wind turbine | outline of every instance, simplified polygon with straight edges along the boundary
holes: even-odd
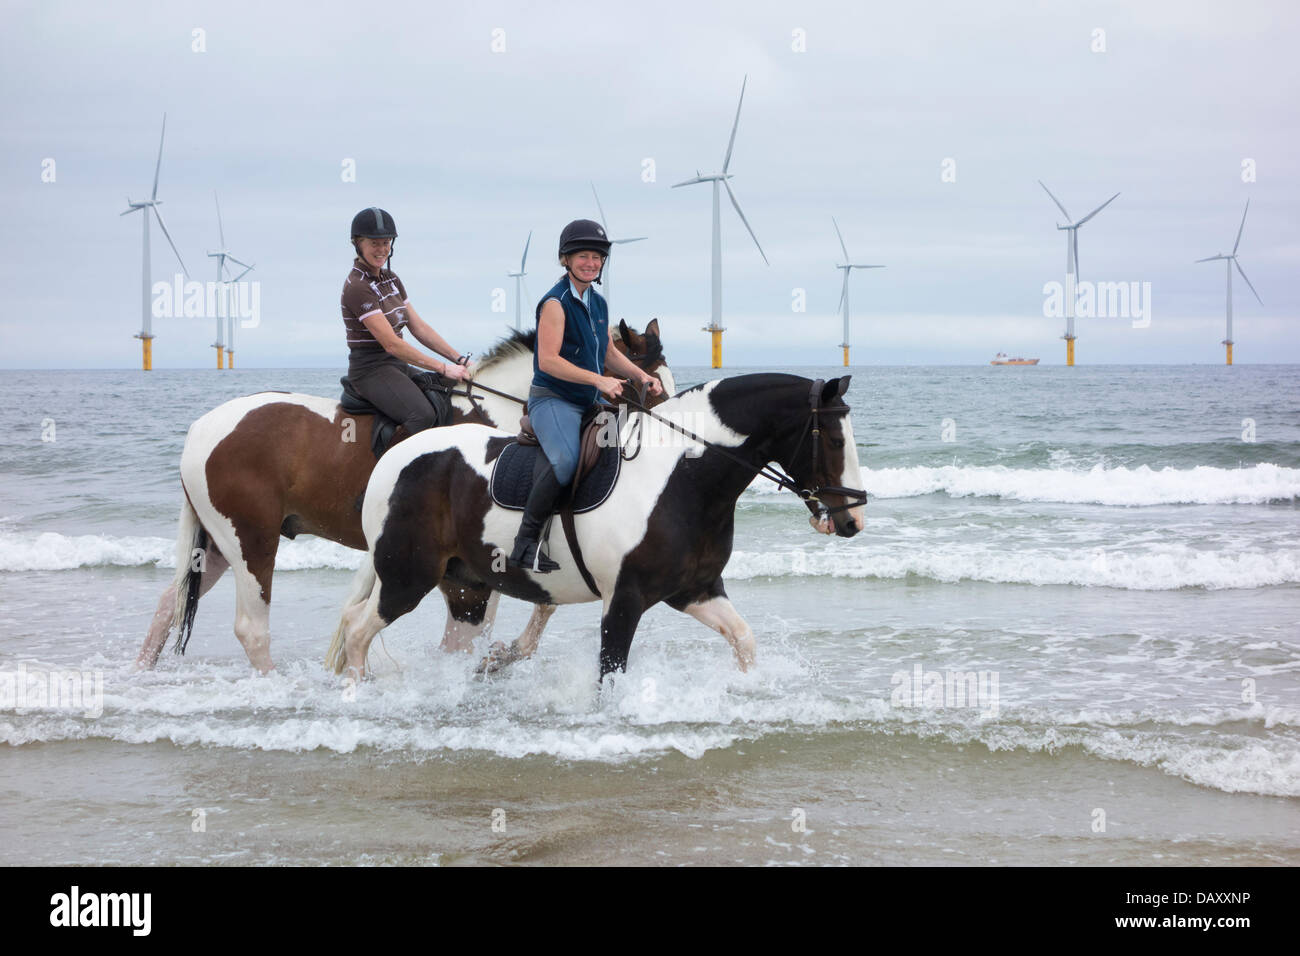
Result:
[[[520,271],[516,272],[508,272],[507,276],[515,279],[516,316],[515,327],[517,331],[522,331],[521,318],[521,282],[526,273],[525,269],[527,253],[531,242],[532,231],[529,232],[521,261]]]
[[[739,217],[754,241],[765,263],[769,263],[755,235],[749,225],[727,180],[733,177],[728,172],[747,80],[747,75],[743,82],[738,106],[722,168],[721,173],[705,176],[698,173],[695,178],[676,184],[672,188],[699,183],[712,182],[712,278],[711,323],[703,330],[711,332],[712,341],[711,358],[713,368],[721,368],[721,335],[724,330],[722,325],[720,206],[719,183],[723,185]]]
[[[606,263],[602,277],[603,295],[607,302],[611,299],[611,287],[608,264]],[[605,230],[606,236],[610,235],[606,218],[593,182],[592,187],[600,217],[600,223]],[[621,244],[644,240],[648,237],[632,237],[634,238],[614,239],[610,240],[612,244]]]
[[[1236,254],[1239,246],[1249,205],[1249,200],[1247,200],[1242,219],[1231,256],[1222,254],[1195,261],[1202,262],[1225,260],[1227,286],[1226,301],[1226,338],[1220,343],[1226,346],[1226,365],[1233,365],[1232,354],[1233,341],[1232,336],[1232,266],[1235,264],[1238,271],[1261,305],[1262,301],[1239,264]]]
[[[1066,283],[1065,300],[1067,327],[1065,336],[1067,351],[1066,365],[1074,366],[1074,323],[1076,303],[1078,272],[1077,230],[1118,197],[1119,192],[1078,221],[1070,222],[1070,215],[1063,205],[1048,189],[1040,179],[1040,185],[1066,217],[1067,225],[1057,225],[1058,230],[1067,231]]]
[[[153,211],[163,232],[188,279],[188,271],[166,228],[158,208],[162,201],[157,198],[162,149],[165,136],[165,126],[166,114],[164,114],[159,150],[150,200],[134,202],[127,198],[129,208],[119,215],[123,216],[138,210],[143,210],[142,224],[143,228],[142,279],[142,310],[143,322],[141,332],[134,336],[142,340],[142,370],[152,370],[152,352],[151,343],[153,336],[151,329],[151,271],[149,209]]]
[[[227,252],[224,236],[224,232],[217,195],[214,189],[214,202],[216,206],[221,246],[219,250],[207,252],[208,257],[217,258],[217,283],[225,287],[221,301],[229,324],[229,333],[226,345],[229,367],[233,370],[234,311],[229,286],[238,281],[255,267],[243,262]],[[216,319],[216,339],[212,346],[217,350],[217,369],[223,369],[222,356],[222,317],[220,307]],[[228,268],[226,264],[227,259],[245,267],[243,272],[232,278],[227,277]]]
[[[837,269],[843,270],[844,274],[840,304],[843,320],[843,340],[841,344],[843,351],[843,363],[845,367],[849,367],[849,331],[850,319],[849,296],[849,276],[852,269],[857,268],[863,269],[886,268],[882,265],[852,264],[848,262],[850,258],[837,222],[831,217],[847,264],[837,265]]]

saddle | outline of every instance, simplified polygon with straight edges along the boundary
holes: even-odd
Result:
[[[584,412],[580,433],[579,463],[568,493],[560,505],[559,512],[564,533],[578,570],[589,589],[599,598],[600,593],[584,560],[576,535],[574,515],[594,510],[608,499],[619,476],[623,459],[618,426],[617,408],[597,403]],[[544,461],[543,452],[529,421],[526,405],[519,436],[504,447],[494,463],[490,484],[490,492],[495,503],[510,510],[524,511],[536,471]],[[551,523],[549,519],[540,538],[548,541]]]
[[[622,460],[619,443],[617,411],[612,405],[592,405],[584,414],[580,435],[580,456],[565,507],[571,506],[573,513],[581,514],[599,507],[609,497],[620,473]],[[494,463],[490,486],[492,498],[497,505],[510,510],[524,510],[536,468],[541,462],[542,451],[526,413],[521,419],[521,433],[504,447]]]
[[[346,414],[353,415],[373,415],[375,420],[372,427],[371,448],[377,460],[398,440],[396,433],[401,426],[378,409],[356,391],[345,375],[340,381],[343,390],[339,403]],[[421,389],[436,412],[438,425],[450,424],[452,416],[452,408],[449,396],[452,386],[436,373],[424,372],[411,378]]]

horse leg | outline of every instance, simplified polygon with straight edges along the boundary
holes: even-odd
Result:
[[[253,667],[264,674],[275,668],[269,652],[270,638],[269,620],[273,569],[279,541],[278,527],[264,534],[250,533],[247,541],[239,540],[239,556],[229,563],[236,580],[236,611],[234,630]]]
[[[639,591],[625,585],[620,589],[616,589],[612,597],[606,605],[601,626],[600,671],[601,680],[612,671],[625,671],[631,643],[640,618],[646,608]]]
[[[499,594],[486,588],[474,588],[458,585],[444,578],[439,586],[447,603],[448,615],[441,647],[447,653],[472,653],[474,641],[486,626],[490,626],[495,615]]]
[[[745,673],[755,661],[756,643],[751,628],[737,612],[725,594],[718,594],[686,606],[683,610],[707,626],[721,633],[731,645],[740,670]]]
[[[386,572],[391,576],[387,583],[373,568],[373,583],[363,603],[355,603],[344,610],[339,631],[344,652],[335,669],[352,671],[358,680],[365,675],[369,645],[382,629],[416,608],[421,601],[444,577],[448,556],[435,554],[418,561],[394,565],[390,559]]]
[[[171,630],[171,626],[175,611],[177,592],[175,582],[164,591],[160,599],[148,632],[135,663],[135,670],[151,669],[155,666]],[[204,569],[200,582],[199,598],[205,595],[229,567],[229,563],[209,539],[204,559]]]
[[[556,609],[556,605],[536,605],[530,619],[521,635],[508,646],[499,641],[493,643],[485,656],[476,668],[476,674],[492,674],[517,661],[530,658],[538,646],[542,632]]]

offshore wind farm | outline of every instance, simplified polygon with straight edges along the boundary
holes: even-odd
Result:
[[[6,9],[8,100],[0,189],[18,227],[5,234],[10,311],[0,329],[0,658],[0,863],[204,868],[312,865],[835,865],[1106,868],[1294,867],[1300,864],[1300,541],[1300,249],[1298,9],[1279,3],[1114,5],[1089,11],[990,4],[772,6],[436,7],[397,0],[380,14],[247,3],[120,10],[77,1]],[[509,337],[532,329],[540,295],[565,280],[557,251],[564,222],[600,223],[613,247],[597,294],[667,369],[690,437],[627,410],[611,495],[573,526],[595,572],[633,543],[646,581],[701,562],[707,588],[609,612],[641,615],[625,670],[598,681],[606,599],[546,608],[547,576],[516,568],[537,589],[471,606],[443,642],[447,612],[492,588],[448,559],[442,588],[384,630],[363,679],[344,680],[321,663],[373,544],[388,568],[428,560],[424,541],[380,553],[373,516],[399,495],[366,495],[370,475],[404,470],[413,521],[465,519],[518,428],[519,403],[492,395],[493,423],[429,427],[379,456],[365,437],[369,415],[338,401],[351,350],[339,295],[356,266],[349,224],[376,206],[374,243],[400,280],[404,346],[517,361],[516,400],[532,394],[529,360]],[[753,384],[794,394],[787,434],[771,433],[767,403],[720,412],[713,396]],[[869,496],[856,535],[822,536],[820,500],[841,489]],[[736,491],[735,507],[640,524],[690,488]],[[141,641],[192,608],[188,648],[137,669]],[[449,483],[429,460],[479,441],[484,463]],[[810,498],[734,470],[768,454]],[[245,649],[269,633],[277,667],[255,672]],[[494,674],[475,672],[496,641],[519,659]],[[1051,912],[1072,921],[1100,917],[1063,893]],[[548,548],[570,572],[561,513]],[[508,554],[513,527],[492,509],[487,519]],[[756,650],[746,671],[731,648],[749,636]]]

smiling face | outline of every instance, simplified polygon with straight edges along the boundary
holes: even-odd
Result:
[[[393,243],[392,238],[380,238],[362,237],[357,242],[357,247],[360,257],[377,272],[384,268],[390,256]]]
[[[579,283],[591,284],[599,276],[605,257],[600,253],[593,250],[581,250],[561,257],[560,261],[572,274]]]

